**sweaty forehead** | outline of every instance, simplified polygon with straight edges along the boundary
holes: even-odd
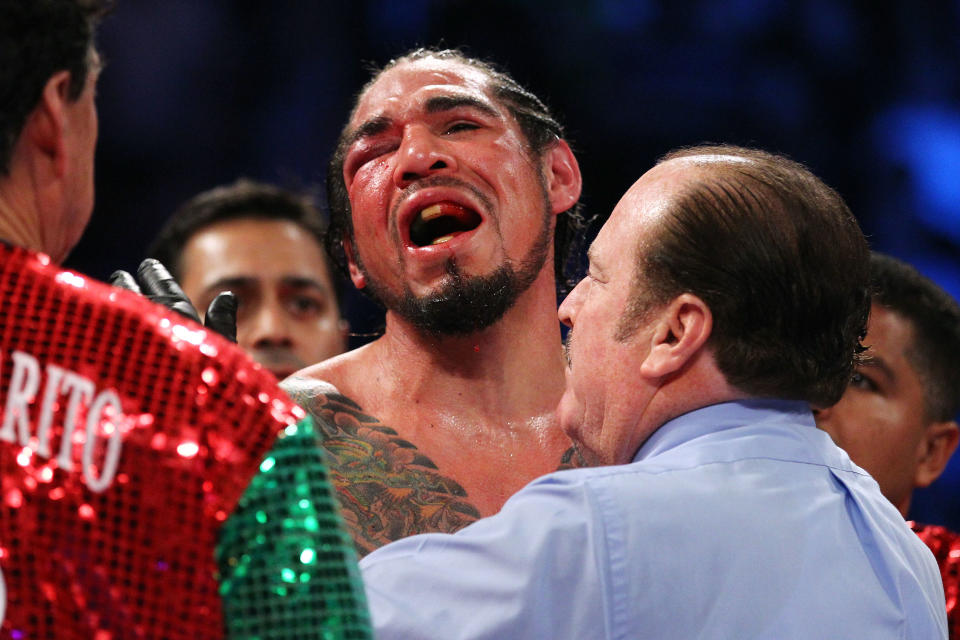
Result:
[[[355,127],[369,118],[401,111],[430,96],[439,94],[458,95],[467,95],[491,101],[487,91],[489,78],[483,71],[456,61],[428,58],[419,60],[401,63],[383,73],[361,96],[351,120],[351,127]]]

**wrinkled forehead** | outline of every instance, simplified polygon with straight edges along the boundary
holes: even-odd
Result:
[[[484,71],[458,61],[429,58],[402,62],[382,73],[370,87],[360,96],[350,122],[351,128],[373,116],[386,115],[398,111],[419,98],[440,93],[452,95],[468,95],[493,101],[489,91],[489,77]]]

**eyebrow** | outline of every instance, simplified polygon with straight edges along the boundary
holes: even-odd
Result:
[[[862,366],[878,370],[890,381],[895,381],[896,377],[893,371],[887,363],[880,356],[869,354],[868,350],[868,357],[862,362]]]
[[[592,244],[587,250],[587,256],[589,264],[589,267],[601,272],[602,274],[603,270],[601,264],[598,264],[597,259],[596,253]]]
[[[441,95],[429,98],[426,103],[425,107],[426,113],[437,113],[465,107],[475,109],[491,117],[499,117],[499,112],[486,102],[472,96],[456,95]]]
[[[499,117],[500,113],[488,103],[471,96],[455,96],[435,96],[428,99],[425,105],[425,112],[432,114],[439,113],[465,107],[475,109],[490,117]],[[363,138],[377,135],[388,129],[393,123],[392,119],[382,114],[369,119],[357,127],[345,140],[344,147],[348,147]]]
[[[223,290],[242,289],[255,285],[255,278],[244,276],[238,276],[232,277],[221,278],[204,287],[203,292],[206,293],[216,290]]]
[[[204,292],[216,290],[242,289],[257,285],[257,278],[252,276],[234,276],[230,277],[220,278],[204,288]],[[284,276],[279,279],[282,286],[299,289],[315,289],[325,294],[329,292],[329,287],[325,286],[321,281],[313,278],[302,276]]]
[[[352,145],[358,140],[362,138],[376,135],[388,129],[392,123],[391,119],[383,115],[379,115],[367,120],[363,123],[347,137],[344,143],[344,148]]]
[[[323,293],[328,293],[329,288],[320,281],[312,278],[300,276],[283,276],[280,281],[281,285],[293,288],[304,289],[306,288],[315,289]]]

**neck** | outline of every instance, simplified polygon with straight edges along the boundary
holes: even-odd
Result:
[[[912,494],[908,494],[898,505],[895,505],[906,520],[908,517],[909,511],[912,498]]]
[[[650,435],[670,420],[700,408],[724,402],[744,399],[750,396],[727,382],[726,378],[717,366],[711,351],[704,348],[680,372],[658,382],[658,388],[642,414],[639,443],[634,450],[626,452],[629,457],[618,461],[622,463],[632,460],[638,450]]]
[[[42,232],[35,204],[30,198],[24,197],[20,191],[13,187],[11,178],[7,177],[0,182],[0,238],[12,244],[38,251],[45,251],[42,239]]]
[[[418,404],[449,409],[455,404],[461,413],[470,407],[506,422],[517,417],[552,414],[564,388],[563,358],[552,273],[543,273],[494,326],[466,336],[444,337],[424,334],[392,312],[388,312],[385,335],[373,344],[382,370],[403,389],[404,394]]]
[[[25,144],[14,149],[8,175],[0,176],[0,238],[12,244],[48,254],[54,262],[59,263],[65,259],[76,240],[72,235],[81,221],[71,219],[73,214],[65,205],[63,181],[51,167],[50,158]]]

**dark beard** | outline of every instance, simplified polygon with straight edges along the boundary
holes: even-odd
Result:
[[[509,265],[502,266],[492,273],[484,276],[464,276],[452,258],[447,265],[447,272],[450,277],[440,290],[426,296],[418,297],[407,289],[394,308],[397,313],[423,332],[439,336],[463,336],[485,329],[497,322],[516,301],[519,296],[530,284],[521,280]]]
[[[529,288],[544,266],[552,238],[549,214],[545,215],[541,230],[536,242],[516,269],[510,264],[503,264],[492,273],[481,276],[469,276],[462,273],[453,257],[446,264],[448,278],[439,290],[427,295],[418,297],[407,286],[399,296],[381,289],[367,274],[368,292],[373,298],[388,309],[392,310],[423,332],[437,336],[465,336],[492,326],[515,304],[520,295]],[[366,271],[360,262],[360,270]]]

